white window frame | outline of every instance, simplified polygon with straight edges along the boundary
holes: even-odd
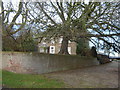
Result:
[[[63,39],[61,36],[59,39],[59,43],[62,43]]]
[[[68,47],[68,51],[70,55],[71,53],[71,47]]]
[[[50,46],[49,51],[50,54],[55,54],[55,46]],[[51,49],[52,48],[54,49]]]
[[[55,44],[55,41],[53,40],[51,40],[51,44]]]
[[[70,39],[68,42],[69,43],[71,43]]]

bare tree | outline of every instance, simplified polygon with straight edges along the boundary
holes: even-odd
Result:
[[[109,49],[114,51],[116,52],[120,52],[119,43],[120,43],[119,39],[120,33],[119,19],[120,19],[119,15],[120,11],[119,2],[115,3],[109,2],[90,2],[87,4],[83,2],[54,2],[50,1],[52,2],[33,2],[35,3],[27,2],[28,3],[21,2],[20,1],[19,6],[17,11],[13,9],[12,5],[11,4],[7,10],[5,10],[3,6],[3,11],[1,15],[4,17],[3,20],[3,24],[6,25],[4,30],[7,34],[4,35],[13,35],[18,32],[25,26],[30,28],[35,31],[34,32],[36,36],[41,38],[45,37],[49,39],[52,38],[58,38],[63,35],[63,39],[60,51],[59,53],[62,54],[69,54],[67,49],[69,40],[78,42],[77,41],[78,39],[82,39],[83,38],[90,41],[94,44],[99,46],[100,45],[104,47],[109,47]],[[10,23],[9,18],[11,11],[12,13],[14,12],[15,14]],[[22,22],[20,23],[16,23],[18,17],[19,19],[20,15],[22,18]],[[14,25],[20,25],[20,27],[16,30],[12,29]],[[92,38],[94,37],[95,39]]]
[[[37,8],[35,9],[38,11],[34,11],[32,12],[36,12],[38,17],[36,18],[35,16],[36,23],[37,23],[41,24],[42,28],[43,26],[45,27],[44,29],[43,36],[48,37],[55,37],[63,36],[63,39],[60,52],[58,53],[63,54],[68,54],[68,50],[67,49],[69,40],[77,41],[78,38],[85,38],[93,43],[96,43],[96,40],[91,38],[91,37],[95,37],[97,39],[107,44],[105,45],[111,47],[108,49],[111,49],[116,52],[120,52],[119,44],[120,42],[118,41],[120,33],[119,18],[120,20],[119,15],[120,11],[119,10],[120,3],[100,2],[90,2],[87,4],[80,2],[38,2],[31,5],[32,8],[32,5]],[[103,45],[100,43],[99,41],[100,45]],[[104,44],[103,46],[105,47]],[[111,42],[112,41],[114,42]]]
[[[11,50],[24,51],[22,44],[22,42],[26,43],[24,39],[26,39],[26,40],[28,43],[28,40],[27,40],[28,36],[27,34],[28,30],[25,29],[26,25],[29,21],[27,21],[28,15],[28,11],[27,6],[28,2],[24,3],[26,2],[20,2],[22,1],[18,2],[18,6],[17,4],[13,4],[13,2],[6,2],[8,3],[2,2],[1,6],[2,10],[1,14],[0,14],[2,18],[2,38],[3,50]],[[27,38],[23,38],[19,38],[24,35],[24,37],[27,36],[27,37]],[[31,45],[26,44],[29,46]],[[23,35],[20,34],[22,33]],[[29,36],[32,36],[30,35],[29,35]],[[31,38],[32,39],[31,37],[29,38]]]
[[[2,36],[9,36],[14,34],[20,31],[25,25],[27,21],[27,16],[28,10],[26,8],[27,3],[21,2],[20,0],[18,7],[19,8],[15,7],[14,6],[12,2],[4,3],[2,1],[2,7],[1,5],[2,9],[2,14],[1,12],[2,19],[3,31],[4,35]],[[13,27],[16,25],[19,25],[18,29],[14,30],[13,31]],[[21,22],[18,22],[18,18],[20,21]]]

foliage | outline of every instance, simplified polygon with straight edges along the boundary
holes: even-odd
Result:
[[[26,31],[28,30],[25,30],[25,26],[27,22],[27,15],[28,11],[26,5],[28,4],[24,2],[19,2],[18,4],[18,8],[17,6],[16,8],[12,2],[3,3],[3,2],[1,3],[2,13],[1,12],[0,17],[2,17],[2,27],[3,25],[2,30],[2,40],[3,44],[2,42],[3,50],[6,51],[35,51],[36,49],[36,43],[32,36],[27,32]],[[19,23],[18,21],[19,19]]]
[[[76,54],[83,56],[86,56],[89,51],[90,51],[89,46],[89,44],[87,40],[85,39],[80,39],[77,41],[77,45]]]
[[[34,75],[22,74],[18,74],[11,72],[6,71],[2,71],[3,77],[3,78],[2,82],[5,87],[16,88],[60,88],[64,87],[64,83],[62,82],[47,78],[42,75]]]
[[[36,51],[37,49],[37,45],[36,41],[35,41],[30,33],[31,32],[24,32],[26,31],[22,32],[23,33],[19,34],[19,36],[16,36],[16,38],[9,37],[3,38],[3,51],[26,51],[24,52],[28,51],[26,52],[31,51]]]
[[[37,47],[37,43],[33,38],[32,33],[30,33],[29,29],[27,32],[23,32],[17,39],[19,41],[20,41],[19,47],[21,48],[21,51],[36,51]]]
[[[17,47],[18,49],[17,44],[16,42],[15,42],[13,38],[8,36],[9,37],[6,37],[2,38],[2,50],[5,51],[12,51],[16,50],[17,52]]]

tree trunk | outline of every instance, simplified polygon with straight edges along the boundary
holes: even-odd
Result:
[[[68,37],[63,37],[63,40],[62,41],[60,50],[58,54],[63,54],[64,55],[69,54],[68,49],[68,39],[69,41]]]

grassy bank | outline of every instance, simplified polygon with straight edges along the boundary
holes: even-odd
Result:
[[[2,77],[3,75],[2,80],[2,84],[7,87],[16,88],[60,88],[64,87],[64,83],[62,82],[47,78],[41,75],[34,75],[22,74],[18,74],[11,72],[6,71],[2,71]]]

